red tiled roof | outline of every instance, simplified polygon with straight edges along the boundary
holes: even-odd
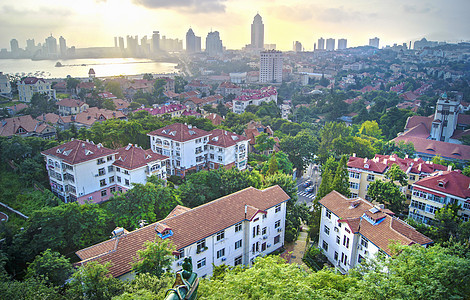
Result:
[[[258,212],[266,210],[288,200],[289,196],[277,185],[264,190],[260,190],[250,187],[189,210],[175,208],[176,215],[172,214],[165,219],[136,230],[124,235],[75,252],[82,261],[78,265],[96,260],[102,263],[111,262],[110,272],[115,278],[131,271],[131,264],[138,250],[142,249],[145,241],[154,241],[156,236],[156,229],[172,229],[173,235],[169,237],[178,250],[195,243],[237,223],[244,220],[249,220]],[[245,205],[248,205],[247,215],[245,215]]]
[[[136,169],[145,166],[149,163],[168,159],[168,157],[163,155],[157,154],[150,150],[144,150],[140,147],[129,144],[128,146],[117,149],[116,159],[114,165],[130,170]]]
[[[370,210],[375,207],[369,202],[361,198],[349,199],[335,191],[332,191],[318,202],[325,207],[349,225],[354,232],[360,234],[369,240],[378,247],[391,256],[392,252],[388,245],[392,242],[398,242],[404,245],[418,244],[425,245],[433,241],[420,233],[404,222],[389,215],[382,209],[378,209],[374,215]],[[384,219],[381,222],[373,224],[363,218],[364,213],[375,220]],[[351,205],[353,203],[356,205]]]
[[[242,141],[247,140],[247,138],[243,136],[239,135],[235,133],[229,132],[225,130],[220,129],[216,129],[211,131],[210,130],[211,135],[209,139],[209,143],[208,144],[220,147],[224,147],[225,148],[230,147],[236,145],[236,143]]]
[[[96,107],[92,107],[76,115],[75,116],[73,120],[77,123],[78,123],[89,126],[93,125],[96,122],[103,121],[99,119],[101,118],[104,120],[112,119],[117,118],[125,118],[125,115],[120,111],[113,111],[105,109],[100,109]]]
[[[417,126],[421,124],[425,126],[426,130],[430,133],[431,128],[434,117],[433,115],[428,117],[420,116],[413,116],[409,117],[407,121],[405,126],[405,130],[410,129]]]
[[[86,104],[86,103],[77,99],[73,99],[65,98],[67,99],[63,99],[57,102],[56,105],[60,106],[69,107],[80,107]]]
[[[22,80],[22,83],[27,84],[35,84],[39,81],[43,81],[41,82],[45,83],[45,80],[41,78],[31,77],[27,77]]]
[[[224,120],[222,117],[217,114],[213,113],[211,113],[207,115],[203,118],[209,119],[212,123],[212,124],[216,126],[221,125]]]
[[[424,153],[432,156],[439,155],[445,158],[455,159],[460,160],[470,160],[470,146],[449,143],[421,138],[411,136],[403,135],[392,140],[396,142],[403,141],[407,143],[410,142],[414,145],[415,151],[419,153]]]
[[[377,173],[383,173],[387,170],[388,166],[386,164],[371,159],[355,157],[350,157],[348,162],[347,165],[348,167],[353,168],[361,169]]]
[[[193,126],[180,123],[175,123],[148,133],[149,136],[160,136],[169,138],[176,141],[183,142],[202,137],[210,135],[210,133],[201,129],[199,129]]]
[[[31,115],[26,115],[22,116],[4,119],[1,121],[0,128],[0,136],[12,136],[18,134],[20,134],[19,129],[21,128],[27,132],[24,133],[31,133],[35,132],[37,133],[41,133],[47,128],[52,128],[44,122],[33,119]]]
[[[470,178],[456,171],[444,171],[442,172],[435,172],[432,176],[422,179],[414,184],[415,185],[425,187],[429,189],[435,190],[435,191],[452,195],[465,199],[470,199]],[[439,186],[439,182],[443,182],[443,186]]]
[[[83,89],[87,89],[91,90],[94,89],[94,83],[92,82],[81,82],[78,84],[78,88]]]
[[[57,124],[61,118],[59,115],[52,113],[46,113],[48,114],[43,114],[37,117],[36,120],[40,121],[49,122],[47,123]]]
[[[94,144],[93,142],[89,142],[80,140],[74,140],[58,146],[57,146],[41,152],[41,154],[55,156],[72,165],[80,163],[87,161],[96,159],[117,153],[116,151],[109,149],[105,147],[100,144]]]

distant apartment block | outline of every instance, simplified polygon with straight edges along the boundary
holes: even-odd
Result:
[[[148,176],[154,175],[166,180],[166,166],[168,158],[148,150],[144,150],[136,145],[131,145],[115,150],[87,141],[73,140],[66,143],[41,152],[45,159],[52,192],[65,202],[76,202],[82,203],[89,201],[97,203],[105,201],[111,197],[113,192],[124,191],[131,188],[133,183],[140,183],[145,184]]]
[[[326,41],[326,50],[329,51],[334,51],[335,49],[336,42],[335,39],[331,38],[328,38]]]
[[[277,91],[275,87],[270,86],[268,87],[264,87],[259,90],[251,90],[247,89],[241,91],[239,96],[232,100],[233,108],[233,112],[237,114],[243,113],[248,105],[255,105],[257,106],[264,102],[268,103],[269,102],[273,101],[277,104]]]
[[[321,208],[321,216],[318,246],[323,252],[331,263],[343,273],[347,273],[366,258],[371,259],[378,255],[390,256],[394,255],[389,245],[393,242],[403,245],[419,244],[426,247],[434,242],[403,221],[394,217],[394,213],[380,206],[375,206],[371,203],[361,198],[348,198],[335,191],[333,191],[319,201]]]
[[[341,38],[342,39],[338,39],[338,48],[336,49],[341,50],[347,49],[347,39]]]
[[[380,38],[377,37],[369,39],[369,46],[377,48],[379,48],[379,39]]]
[[[220,167],[230,168],[234,167],[240,170],[245,170],[247,165],[248,141],[244,136],[218,129],[209,132],[189,125],[179,123],[175,123],[149,133],[151,148],[154,152],[170,157],[170,161],[169,172],[171,175],[184,176],[189,172],[193,172],[205,169],[216,169]]]
[[[26,77],[18,83],[19,101],[24,102],[31,102],[32,96],[33,98],[34,93],[44,94],[51,99],[56,99],[56,94],[55,90],[51,88],[51,83],[46,82],[43,78],[30,77]]]
[[[259,83],[282,83],[283,59],[282,51],[270,50],[268,51],[262,51],[260,54],[260,64]]]
[[[455,204],[460,206],[458,214],[464,222],[468,222],[470,217],[470,178],[457,171],[439,171],[414,183],[413,188],[411,202],[409,208],[409,217],[419,222],[427,224],[433,224],[436,212],[446,205]]]
[[[8,76],[3,74],[3,72],[0,72],[0,96],[11,97],[11,93],[12,93],[10,81]]]
[[[62,116],[74,115],[84,111],[88,109],[90,106],[86,103],[82,101],[76,99],[72,99],[66,98],[68,99],[63,99],[56,103],[58,107],[59,111],[59,115]]]

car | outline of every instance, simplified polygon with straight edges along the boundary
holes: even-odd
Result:
[[[312,186],[312,181],[308,180],[307,181],[303,183],[303,187],[305,187],[305,188],[310,186],[311,184]]]
[[[310,193],[312,193],[314,190],[314,186],[310,186],[306,188],[305,187],[305,192]]]

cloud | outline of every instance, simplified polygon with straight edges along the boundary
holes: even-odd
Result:
[[[199,13],[225,12],[226,4],[227,0],[164,0],[133,0],[133,3],[149,8],[153,9],[166,8],[166,9],[173,8],[178,8],[184,11]]]
[[[433,9],[431,6],[427,5],[421,6],[423,5],[414,5],[405,4],[402,8],[404,12],[408,13],[417,14],[425,14],[433,11]]]

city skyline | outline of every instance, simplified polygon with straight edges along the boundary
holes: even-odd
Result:
[[[44,39],[52,33],[56,37],[62,36],[77,47],[114,46],[114,36],[137,35],[151,37],[153,31],[160,31],[161,35],[184,40],[189,26],[202,37],[211,31],[218,31],[227,49],[240,49],[251,42],[250,26],[256,13],[260,14],[264,22],[265,43],[276,44],[278,50],[291,50],[293,41],[297,40],[301,42],[306,51],[311,51],[319,38],[347,38],[349,47],[367,45],[370,38],[377,36],[380,40],[380,47],[387,45],[406,43],[426,37],[427,39],[453,42],[470,39],[470,34],[467,29],[470,23],[465,17],[465,13],[470,10],[470,2],[462,0],[451,0],[444,3],[433,1],[372,1],[358,0],[353,3],[337,0],[326,4],[322,1],[297,0],[287,4],[280,1],[256,1],[255,3],[244,0],[211,0],[195,1],[185,0],[170,2],[155,0],[85,0],[78,2],[67,0],[57,3],[51,0],[43,0],[39,6],[30,0],[20,1],[4,0],[0,6],[0,48],[10,49],[10,40],[17,39],[20,48],[25,48],[27,39],[33,38],[38,42],[44,43]]]

